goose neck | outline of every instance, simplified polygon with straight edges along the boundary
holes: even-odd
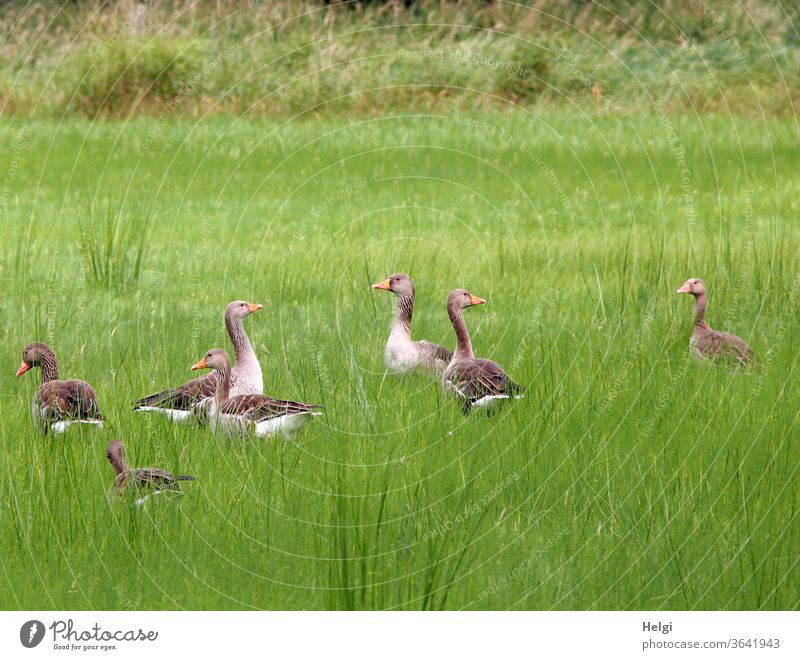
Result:
[[[706,328],[705,315],[707,304],[707,295],[705,292],[698,295],[696,298],[694,316],[694,326],[698,328]]]
[[[215,395],[214,399],[217,408],[229,398],[231,385],[231,370],[230,363],[226,363],[226,364],[217,369],[217,381],[215,389]]]
[[[42,384],[53,381],[58,380],[58,369],[56,357],[52,350],[48,349],[43,349],[40,364],[42,376]]]
[[[120,454],[111,454],[111,463],[113,467],[118,475],[124,474],[128,475],[132,472],[130,468],[125,460],[124,455]]]
[[[414,294],[410,293],[398,295],[396,317],[392,329],[392,334],[399,334],[410,338],[411,334],[411,325],[413,312]]]
[[[244,329],[241,318],[226,315],[225,321],[227,330],[233,346],[237,364],[246,363],[257,360],[254,351],[247,335]]]
[[[448,305],[448,314],[454,329],[457,340],[456,350],[453,357],[454,360],[459,359],[472,358],[474,357],[471,344],[470,336],[463,318],[463,311],[460,305],[454,304]]]

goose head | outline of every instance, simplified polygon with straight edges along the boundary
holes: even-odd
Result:
[[[476,296],[464,289],[456,289],[451,291],[448,297],[448,308],[463,309],[476,305],[485,304],[486,300]]]
[[[690,278],[675,292],[679,294],[690,294],[696,297],[706,293],[706,289],[704,281],[698,278]]]
[[[377,289],[390,291],[399,296],[405,296],[414,295],[414,287],[411,279],[407,274],[401,273],[397,273],[382,281],[372,285],[372,289]]]
[[[208,351],[202,359],[193,365],[190,370],[211,369],[218,371],[230,368],[230,361],[228,355],[223,349],[217,348]]]
[[[15,376],[19,377],[33,367],[40,366],[45,359],[50,356],[54,356],[53,351],[45,344],[40,342],[36,342],[26,346],[23,350],[22,355],[22,361]]]
[[[121,469],[124,464],[125,460],[124,447],[122,442],[117,439],[112,439],[107,447],[106,454],[107,458],[112,465]]]
[[[253,313],[263,309],[263,305],[246,302],[246,301],[239,300],[231,303],[227,306],[225,313],[225,317],[228,318],[243,319]]]

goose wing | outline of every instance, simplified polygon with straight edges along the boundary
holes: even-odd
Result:
[[[80,380],[67,380],[65,381],[51,381],[42,385],[39,389],[38,395],[45,418],[53,420],[78,419],[102,419],[95,392],[89,384]]]
[[[149,395],[139,400],[134,403],[134,410],[146,407],[165,408],[190,411],[200,401],[214,396],[217,382],[217,374],[214,372],[187,382],[180,386]]]
[[[440,362],[446,365],[452,360],[453,352],[438,344],[437,344],[424,340],[417,342],[422,353],[423,352],[427,359],[433,363]]]
[[[178,489],[178,485],[173,474],[158,468],[138,468],[134,470],[135,482],[140,486],[153,486],[160,490],[163,489]]]
[[[243,417],[254,422],[260,422],[286,415],[308,412],[321,407],[294,401],[276,399],[262,395],[240,395],[227,400],[221,405],[219,413]]]
[[[757,364],[758,360],[755,354],[746,342],[738,336],[728,333],[711,331],[702,338],[698,347],[703,354],[714,359],[722,359],[740,365]]]
[[[153,486],[158,490],[179,490],[179,481],[193,481],[197,478],[187,475],[176,475],[158,468],[138,468],[134,470],[135,483],[140,486]]]
[[[517,392],[521,391],[521,387],[511,379],[497,363],[486,359],[475,359],[455,365],[449,379],[461,396],[471,402],[486,396],[507,395],[512,395]]]

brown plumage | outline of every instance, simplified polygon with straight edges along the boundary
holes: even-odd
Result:
[[[317,405],[312,405],[294,401],[276,399],[262,395],[240,395],[223,402],[219,409],[222,414],[239,415],[256,422],[275,418],[280,416],[308,412],[322,407]]]
[[[449,293],[447,307],[449,316],[457,337],[457,347],[452,359],[443,375],[443,384],[446,391],[455,392],[461,399],[465,413],[474,408],[492,407],[500,401],[510,398],[521,398],[522,388],[510,378],[498,364],[490,360],[474,357],[469,334],[463,319],[463,309],[475,305],[485,304],[485,300],[471,294],[462,288]]]
[[[679,294],[689,294],[695,297],[695,317],[690,342],[690,349],[694,357],[699,360],[726,361],[739,366],[753,365],[758,364],[758,359],[752,350],[744,340],[733,334],[713,330],[705,323],[705,313],[707,305],[708,294],[703,280],[696,278],[690,278],[675,292]]]
[[[89,384],[80,380],[59,380],[56,356],[50,347],[43,343],[37,342],[24,347],[22,355],[22,362],[16,374],[17,378],[33,367],[41,367],[42,383],[34,396],[31,409],[34,423],[41,427],[46,435],[49,429],[58,432],[64,431],[71,423],[92,424],[102,426],[102,416],[100,412],[95,392]]]
[[[127,487],[142,488],[153,488],[158,491],[163,490],[180,491],[178,481],[195,481],[195,477],[188,475],[176,475],[157,468],[132,468],[126,463],[124,445],[120,440],[114,439],[108,445],[106,455],[117,474],[113,487],[120,492]]]
[[[387,369],[399,373],[421,368],[431,372],[437,376],[442,373],[452,358],[452,352],[440,345],[423,340],[415,341],[411,339],[411,326],[415,294],[413,283],[407,274],[397,273],[382,281],[372,285],[372,289],[387,290],[397,295],[397,313],[384,352],[384,361]]]
[[[233,394],[260,394],[263,390],[263,380],[260,366],[242,324],[242,320],[251,314],[262,309],[263,305],[250,303],[243,301],[234,301],[227,306],[224,316],[225,324],[236,354],[236,364],[231,373]],[[162,391],[143,398],[135,402],[133,411],[152,411],[166,414],[174,421],[186,420],[195,412],[202,412],[202,407],[197,404],[214,397],[218,377],[216,373],[209,374],[189,381],[178,387]]]
[[[281,400],[263,395],[246,395],[230,396],[231,386],[231,368],[228,356],[224,350],[218,348],[209,350],[191,369],[213,369],[218,377],[213,402],[207,410],[213,429],[223,428],[229,431],[244,431],[252,427],[256,435],[264,436],[282,432],[288,436],[307,422],[310,417],[322,414],[317,411],[321,406],[286,400]]]

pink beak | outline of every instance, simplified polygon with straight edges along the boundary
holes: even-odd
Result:
[[[689,284],[685,283],[683,286],[676,290],[677,295],[678,294],[686,294],[691,293],[691,288]]]

